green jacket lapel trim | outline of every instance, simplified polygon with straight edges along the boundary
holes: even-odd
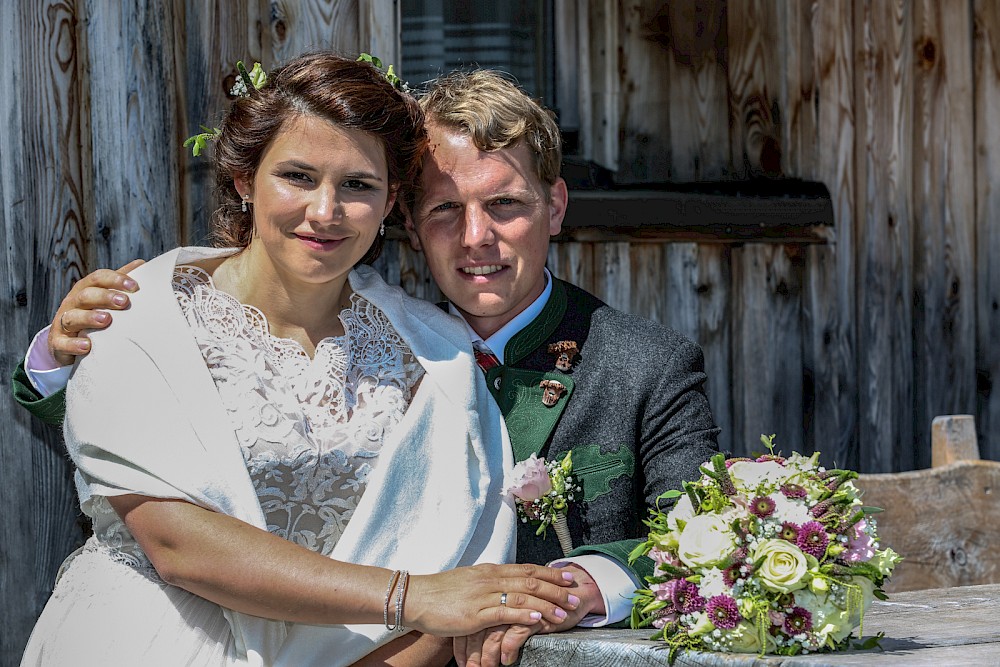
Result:
[[[505,370],[491,369],[491,373],[497,371],[494,376],[488,375],[488,381],[492,382],[492,377],[502,377],[500,389],[494,393],[504,415],[513,450],[515,461],[521,461],[541,452],[547,443],[572,394],[574,386],[572,377],[556,371],[544,372],[504,367]],[[544,390],[539,385],[544,380],[556,380],[565,387],[565,392],[552,407],[546,406],[542,401]]]
[[[548,339],[562,320],[566,312],[568,300],[564,284],[553,277],[552,291],[547,302],[539,315],[523,329],[510,339],[504,349],[504,365],[514,366]]]

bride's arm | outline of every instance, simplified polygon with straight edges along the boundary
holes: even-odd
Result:
[[[154,499],[135,494],[108,498],[163,580],[225,607],[255,616],[312,624],[383,623],[385,591],[392,573],[388,569],[335,561],[234,518],[183,501]],[[440,636],[466,635],[490,626],[512,623],[530,625],[543,619],[559,624],[575,606],[562,570],[530,565],[476,565],[439,574],[410,577],[402,615],[405,627]],[[500,593],[507,593],[507,605],[500,605]]]
[[[452,640],[414,631],[385,644],[352,665],[352,667],[443,667],[448,664],[453,654],[452,647]]]

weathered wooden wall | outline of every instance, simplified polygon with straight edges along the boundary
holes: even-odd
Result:
[[[1000,213],[1000,135],[993,113],[1000,103],[1000,12],[993,0],[660,0],[556,2],[572,15],[579,58],[561,65],[576,68],[582,154],[615,171],[618,183],[795,177],[827,184],[837,220],[830,245],[601,242],[556,242],[549,253],[553,272],[593,291],[611,304],[671,324],[700,342],[705,349],[710,398],[728,450],[753,450],[760,432],[777,433],[783,449],[823,450],[825,461],[877,473],[929,466],[929,419],[939,413],[975,413],[983,458],[1000,458],[1000,352],[993,335],[1000,323],[1000,238],[992,222]],[[205,238],[211,198],[207,165],[187,159],[178,146],[200,123],[218,120],[235,59],[260,60],[267,67],[307,48],[332,46],[350,54],[365,49],[398,63],[394,0],[152,0],[135,7],[89,0],[13,0],[0,5],[0,71],[6,72],[0,102],[0,230],[3,242],[0,368],[9,371],[75,279],[94,269]],[[6,395],[0,406],[0,581],[0,665],[15,664],[59,563],[79,539],[70,474],[58,435],[30,420]],[[379,263],[385,274],[418,296],[440,296],[419,256],[394,241]]]
[[[216,122],[231,83],[235,60],[260,61],[267,67],[310,48],[335,48],[349,55],[365,49],[398,63],[398,30],[394,0],[212,0],[124,3],[89,0],[14,0],[0,4],[0,68],[4,73],[0,107],[0,231],[5,262],[0,278],[1,369],[7,375],[18,362],[33,332],[44,326],[74,281],[97,267],[118,266],[130,257],[151,257],[177,244],[204,241],[211,206],[211,181],[207,163],[192,161],[179,146],[202,123]],[[16,665],[34,621],[48,597],[57,567],[81,539],[70,469],[59,434],[30,419],[5,391],[0,408],[0,554],[0,666]]]

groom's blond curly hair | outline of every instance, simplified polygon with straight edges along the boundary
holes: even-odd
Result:
[[[479,149],[488,152],[513,147],[523,141],[533,153],[536,175],[543,184],[552,186],[559,177],[561,162],[561,136],[553,114],[530,97],[517,85],[500,72],[485,69],[465,72],[454,72],[436,79],[420,101],[427,123],[436,123],[468,134]]]

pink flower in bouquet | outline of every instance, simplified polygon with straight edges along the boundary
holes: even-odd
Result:
[[[524,501],[532,501],[540,499],[551,490],[552,486],[548,470],[544,459],[539,459],[533,453],[529,458],[517,464],[512,471],[513,483],[505,489],[504,494],[509,493]]]
[[[843,560],[850,563],[863,562],[871,560],[875,556],[874,542],[873,538],[865,531],[867,524],[866,519],[862,519],[847,532],[848,537],[847,550],[840,556]]]

